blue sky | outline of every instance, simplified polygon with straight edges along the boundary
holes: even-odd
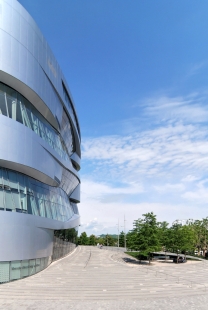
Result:
[[[208,116],[208,20],[207,16],[208,4],[206,0],[197,1],[189,0],[144,0],[62,0],[58,1],[40,0],[19,0],[34,18],[50,45],[67,79],[77,109],[82,135],[82,201],[79,207],[82,218],[80,232],[85,231],[89,234],[115,233],[118,217],[122,223],[125,213],[127,229],[132,229],[132,222],[144,213],[152,211],[158,215],[158,221],[166,220],[171,223],[176,219],[197,219],[208,216],[208,130],[207,126]]]

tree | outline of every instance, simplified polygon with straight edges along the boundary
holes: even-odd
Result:
[[[149,213],[143,214],[143,219],[141,218],[135,221],[134,222],[134,226],[131,237],[131,243],[130,241],[131,247],[134,251],[135,250],[139,251],[139,254],[140,260],[142,256],[148,257],[150,263],[150,252],[153,252],[161,250],[160,238],[159,229],[159,224],[156,219],[156,215],[154,215],[152,211],[151,213]]]
[[[84,233],[81,233],[80,237],[78,239],[78,244],[81,245],[87,245],[88,243],[88,238],[86,232],[82,232]]]
[[[123,231],[122,231],[119,236],[119,247],[124,247],[124,243],[126,243],[124,241],[125,235]]]
[[[104,239],[103,245],[108,246],[115,246],[115,244],[116,240],[111,236],[107,234]]]
[[[75,243],[77,243],[77,235],[78,233],[76,229],[74,228],[70,228],[72,229],[59,230],[55,230],[54,233],[55,236],[63,240]]]
[[[180,252],[186,255],[187,252],[193,252],[195,247],[194,241],[195,239],[195,234],[193,229],[192,224],[183,225],[179,224],[174,224],[173,226],[169,228],[168,233],[168,238],[166,239],[166,243],[165,245],[168,250],[175,253],[179,253]]]
[[[204,256],[206,251],[207,252],[208,231],[208,217],[205,218],[201,220],[198,220],[194,221],[193,226],[193,227],[195,234],[195,247],[198,251],[198,256],[202,250],[203,252]]]
[[[104,238],[100,237],[98,238],[97,239],[97,243],[102,244],[104,244]]]
[[[89,236],[88,240],[88,244],[91,245],[96,245],[97,243],[97,241],[95,235],[94,236],[93,234]]]
[[[174,224],[173,226],[168,229],[167,236],[165,244],[166,249],[171,252],[178,253],[179,249],[180,250],[182,242],[181,235],[181,229],[182,225],[178,224]]]
[[[207,217],[203,219],[202,220],[203,234],[202,245],[203,255],[205,256],[206,251],[207,253],[207,249],[208,233],[208,217]]]
[[[192,227],[192,225],[185,225],[181,227],[181,248],[180,248],[182,253],[186,255],[187,252],[193,252],[195,248],[194,239],[195,239],[195,235],[194,231]]]
[[[158,225],[158,234],[161,246],[162,246],[163,250],[166,250],[166,246],[168,238],[169,238],[168,233],[168,229],[169,231],[168,226],[169,224],[165,221],[161,222],[159,222]]]
[[[74,243],[77,241],[77,237],[78,231],[77,233],[76,229],[72,228],[70,229],[66,229],[65,232],[65,239],[66,239],[71,242],[75,242]]]

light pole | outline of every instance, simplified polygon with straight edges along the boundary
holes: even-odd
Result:
[[[124,215],[124,247],[126,250],[126,238],[125,225],[126,220],[125,219],[125,213]]]
[[[117,223],[118,227],[118,245],[117,245],[119,249],[119,218],[118,220],[118,225]]]

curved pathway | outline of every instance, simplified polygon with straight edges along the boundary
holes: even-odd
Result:
[[[80,246],[70,255],[58,261],[53,263],[45,270],[33,276],[20,280],[0,285],[0,309],[29,309],[33,310],[38,309],[95,309],[99,310],[110,309],[123,309],[127,310],[140,309],[178,309],[178,307],[186,305],[190,309],[205,309],[208,301],[208,262],[197,262],[182,264],[157,263],[150,266],[146,265],[139,265],[133,261],[127,263],[129,256],[121,252],[112,252],[108,250],[101,250],[95,247]]]

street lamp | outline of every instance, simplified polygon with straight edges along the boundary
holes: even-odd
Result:
[[[117,245],[119,249],[119,233],[120,235],[119,228],[119,218],[118,220],[118,225],[117,223],[118,229],[118,245]]]

